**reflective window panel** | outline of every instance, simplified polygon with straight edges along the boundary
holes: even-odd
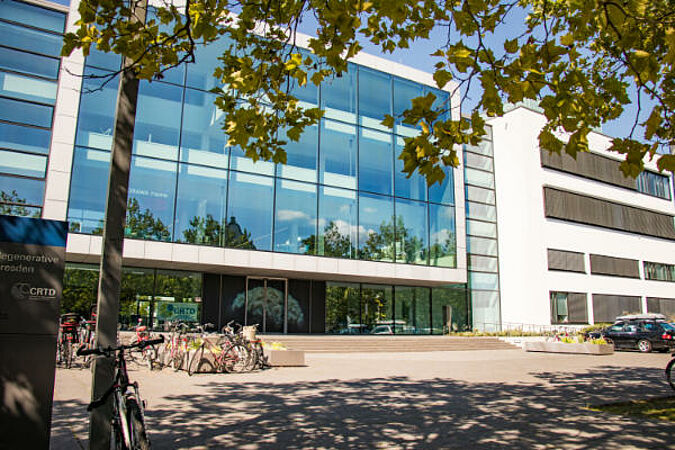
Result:
[[[52,119],[53,107],[49,106],[15,100],[4,98],[0,98],[0,120],[5,120],[11,122],[36,126],[50,128],[52,124]]]
[[[0,201],[4,203],[15,203],[31,205],[42,205],[44,196],[45,183],[43,180],[39,180],[7,176],[0,176]]]
[[[407,174],[403,172],[404,162],[399,157],[404,146],[403,138],[397,136],[396,141],[394,157],[395,157],[394,174],[395,195],[399,197],[417,200],[427,200],[427,188],[426,179],[416,170],[411,177],[407,177]]]
[[[51,132],[47,130],[31,127],[5,123],[0,123],[0,147],[7,148],[35,153],[48,154],[51,138]]]
[[[0,150],[0,172],[8,174],[27,176],[33,177],[44,178],[46,174],[47,160],[46,156],[27,154],[10,151]]]
[[[227,137],[222,128],[223,113],[214,105],[215,95],[191,89],[186,89],[183,110],[183,116],[181,136],[181,161],[190,163],[210,166],[227,169],[229,157],[229,150],[227,146]]]
[[[227,228],[228,221],[226,215],[227,183],[227,171],[208,167],[180,164],[178,183],[178,191],[176,207],[175,230],[175,241],[218,246],[223,245],[224,232]],[[236,246],[237,242],[228,242],[228,246]],[[236,238],[233,234],[227,238]]]
[[[27,28],[18,25],[0,22],[0,45],[56,57],[60,57],[63,40],[62,36],[54,34]]]
[[[360,318],[360,284],[327,282],[326,287],[325,306],[326,304],[325,321],[325,332],[328,334],[338,334],[345,335],[362,333],[364,326]]]
[[[13,50],[6,48],[0,48],[0,69],[4,69],[16,72],[47,78],[53,80],[57,80],[60,63],[58,59],[26,53],[18,50]]]
[[[272,232],[274,189],[274,179],[267,177],[244,173],[231,172],[228,199],[228,228],[232,227],[233,230],[240,229],[248,248],[260,250],[272,250]]]
[[[0,72],[0,95],[17,99],[50,104],[55,104],[57,86],[54,82],[8,73]]]
[[[376,261],[386,261],[393,262],[394,258],[394,223],[393,198],[363,193],[359,195],[359,258],[362,259]]]
[[[26,24],[46,30],[58,33],[64,33],[66,15],[63,13],[33,5],[16,1],[3,1],[2,8],[0,8],[0,18],[20,24]]]
[[[495,223],[490,223],[472,220],[467,220],[467,235],[478,236],[497,238],[497,229]]]
[[[358,237],[357,216],[357,200],[355,191],[321,186],[319,202],[319,234],[317,242],[317,255],[345,258],[355,258]]]
[[[427,207],[427,203],[409,200],[397,199],[395,206],[397,221],[396,219],[395,242],[395,256],[396,262],[399,262],[428,265],[429,248],[427,233],[428,227],[427,220],[428,214]]]
[[[384,118],[384,114],[392,114],[392,100],[391,75],[359,66],[358,73],[359,97],[359,117],[361,125],[371,128],[379,129],[385,131],[390,131],[388,127],[383,126],[381,122]]]
[[[477,186],[492,189],[494,189],[494,177],[492,173],[482,171],[474,169],[469,168],[465,168],[465,177],[466,183]]]
[[[394,330],[394,334],[431,334],[430,311],[430,288],[394,286],[395,295]]]
[[[108,152],[84,148],[75,148],[70,190],[70,195],[68,213],[68,219],[71,231],[95,234],[102,234],[105,211],[105,203],[109,173],[110,153]]]
[[[178,154],[179,134],[181,117],[183,89],[169,84],[156,82],[140,82],[138,105],[134,135],[134,153],[141,156],[148,156],[171,160],[178,160]]]
[[[454,182],[453,167],[443,167],[445,177],[441,183],[435,183],[429,187],[429,200],[432,202],[450,205],[454,205]]]
[[[276,213],[274,233],[274,250],[279,252],[309,254],[315,254],[316,248],[316,214],[317,200],[316,185],[297,182],[288,180],[278,179],[276,194]]]
[[[390,134],[380,132],[366,129],[361,129],[359,143],[359,190],[366,191],[389,195],[393,194],[392,183],[393,161],[392,138]]]
[[[231,42],[227,37],[222,37],[215,42],[205,45],[197,45],[195,49],[195,63],[187,65],[187,79],[186,84],[187,86],[207,91],[220,85],[213,75],[215,69],[222,62],[218,59],[231,44]]]
[[[277,165],[277,175],[284,178],[317,183],[317,160],[318,138],[318,127],[312,126],[306,128],[297,142],[292,140],[286,136],[282,138],[288,142],[285,146],[287,154],[287,163]]]
[[[320,140],[320,182],[323,184],[341,187],[351,189],[357,189],[356,177],[357,173],[357,141],[356,126],[344,124],[339,122],[328,120],[323,120],[322,124]]]
[[[132,157],[129,186],[127,217],[125,236],[129,238],[164,241],[168,241],[172,239],[177,163],[141,157]]]
[[[321,86],[321,105],[325,112],[326,118],[339,120],[345,122],[352,123],[356,123],[357,87],[357,68],[353,64],[349,64],[349,70],[340,77],[324,80]]]
[[[431,204],[429,205],[430,227],[430,265],[435,266],[455,268],[456,266],[456,232],[455,211],[454,207]]]
[[[468,324],[468,311],[467,292],[464,286],[446,287],[432,288],[432,334],[445,334],[449,332],[465,331]]]
[[[83,84],[79,110],[76,144],[99,149],[111,150],[114,125],[118,79],[114,80],[102,87],[102,81],[95,79],[84,79]]]
[[[380,335],[394,334],[395,324],[393,318],[393,289],[391,285],[376,285],[362,284],[361,289],[361,314],[364,331],[368,330],[369,334]]]

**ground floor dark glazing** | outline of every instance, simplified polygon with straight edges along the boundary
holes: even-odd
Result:
[[[123,329],[130,328],[139,323],[163,330],[170,322],[179,321],[213,324],[220,328],[232,320],[242,324],[258,324],[260,331],[266,333],[315,334],[440,334],[450,331],[460,331],[469,328],[470,312],[465,285],[454,285],[434,288],[362,283],[352,283],[267,277],[231,275],[130,267],[124,267],[121,290],[120,322]],[[66,269],[62,307],[62,312],[77,312],[87,317],[96,302],[98,267],[93,265],[69,264]]]

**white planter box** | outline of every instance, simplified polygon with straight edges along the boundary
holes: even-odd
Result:
[[[274,367],[285,366],[305,366],[305,352],[301,350],[274,350],[264,349],[264,353],[267,358],[270,365]]]
[[[565,353],[601,355],[606,355],[613,354],[614,350],[613,344],[568,343],[558,342],[524,342],[524,347],[525,351],[538,352]]]

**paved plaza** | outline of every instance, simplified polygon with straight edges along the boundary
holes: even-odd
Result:
[[[247,374],[188,375],[184,372],[135,370],[130,375],[141,384],[141,395],[148,401],[147,422],[154,449],[193,448],[495,448],[675,448],[675,424],[588,411],[584,406],[616,401],[673,395],[662,374],[670,355],[664,354],[615,353],[609,356],[562,355],[524,352],[520,349],[415,353],[345,354],[307,354],[307,367],[279,368]],[[57,370],[51,449],[87,448],[87,405],[91,375],[86,369]]]

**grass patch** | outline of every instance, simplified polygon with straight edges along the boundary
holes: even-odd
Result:
[[[671,396],[644,400],[615,403],[592,406],[588,406],[588,409],[593,411],[606,412],[614,414],[634,416],[649,419],[675,422],[675,396]]]

